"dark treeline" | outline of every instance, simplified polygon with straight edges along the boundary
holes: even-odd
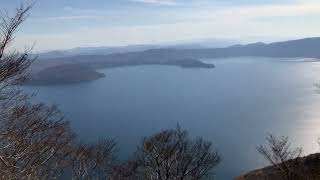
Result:
[[[87,179],[134,180],[196,180],[208,178],[214,179],[213,169],[221,162],[221,156],[211,143],[201,138],[191,138],[186,131],[177,126],[176,128],[164,130],[149,137],[144,137],[134,153],[132,159],[120,162],[117,158],[117,145],[113,139],[101,139],[94,143],[87,144],[81,143],[56,106],[49,106],[45,104],[36,104],[32,102],[32,95],[25,94],[20,87],[21,83],[28,78],[28,68],[35,58],[30,55],[30,49],[26,49],[23,53],[10,50],[9,47],[14,39],[15,33],[20,25],[25,21],[32,6],[22,4],[13,16],[3,12],[0,24],[0,131],[0,179],[53,179],[64,178],[80,180]],[[302,148],[292,148],[287,137],[277,138],[271,135],[267,137],[267,144],[257,147],[258,152],[264,156],[280,175],[282,179],[290,180],[297,179],[319,179],[319,167],[311,169],[306,167],[300,160]]]

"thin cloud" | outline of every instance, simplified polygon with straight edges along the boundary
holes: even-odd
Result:
[[[63,9],[66,11],[70,11],[74,10],[74,8],[70,6],[65,6]]]
[[[77,20],[92,19],[99,18],[99,16],[88,16],[82,15],[80,16],[63,16],[53,17],[49,17],[46,19],[53,20]]]
[[[175,0],[130,0],[128,1],[135,2],[143,3],[147,4],[160,5],[164,5],[173,6],[181,4],[179,3]]]
[[[303,3],[287,4],[278,5],[270,4],[265,5],[245,6],[237,7],[237,6],[225,8],[226,7],[209,7],[205,9],[190,11],[189,13],[185,13],[180,15],[180,19],[184,19],[188,21],[197,21],[195,22],[204,21],[219,21],[222,19],[226,20],[231,23],[238,21],[251,21],[256,19],[260,20],[260,18],[271,18],[276,22],[278,17],[292,18],[299,17],[305,17],[312,16],[316,17],[320,15],[320,2],[301,2]]]

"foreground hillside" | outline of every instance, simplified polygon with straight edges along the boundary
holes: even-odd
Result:
[[[320,179],[320,155],[319,153],[317,154],[313,154],[299,159],[299,163],[302,167],[303,168],[299,169],[301,177],[298,177],[294,179],[297,180],[316,180]],[[249,172],[236,178],[236,180],[283,180],[283,177],[282,177],[280,172],[274,167],[272,166],[268,166],[270,167],[267,167]]]

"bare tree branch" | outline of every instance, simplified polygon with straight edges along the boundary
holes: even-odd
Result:
[[[70,155],[70,147],[73,140],[74,136],[67,122],[65,122],[56,107],[49,107],[42,104],[30,105],[32,104],[26,104],[12,109],[7,115],[6,120],[1,123],[0,132],[0,157],[2,163],[0,163],[1,179],[25,179],[30,178],[34,179],[48,176],[53,177],[57,177],[64,167],[62,165],[69,153]]]
[[[112,167],[115,160],[116,143],[112,140],[108,139],[100,139],[97,143],[93,144],[79,144],[74,146],[72,152],[71,157],[70,164],[72,171],[72,179],[76,180],[93,179],[108,179],[111,173]]]
[[[14,36],[21,24],[25,21],[28,16],[28,13],[32,7],[33,4],[27,5],[21,4],[19,8],[16,9],[15,15],[11,16],[5,11],[1,13],[0,22],[0,102],[3,107],[5,100],[10,100],[6,102],[13,102],[13,100],[18,99],[25,97],[24,95],[21,95],[21,90],[17,85],[23,82],[28,76],[27,70],[35,58],[32,58],[30,55],[32,48],[24,50],[24,52],[10,51],[8,49],[14,39]]]
[[[194,179],[198,180],[210,175],[212,169],[220,163],[221,158],[218,152],[212,149],[212,145],[211,143],[200,138],[194,140],[190,139],[187,132],[178,127],[176,129],[166,130],[152,136],[144,139],[142,143],[138,148],[137,157],[137,162],[141,163],[137,172],[143,177],[146,179],[167,180],[175,179],[179,180],[190,179]]]
[[[299,163],[299,158],[301,157],[302,149],[303,148],[292,148],[288,137],[280,137],[278,138],[272,135],[269,135],[266,137],[267,143],[266,145],[261,145],[257,147],[257,151],[273,166],[282,174],[284,179],[289,180],[293,180],[298,177],[300,172],[301,167]]]

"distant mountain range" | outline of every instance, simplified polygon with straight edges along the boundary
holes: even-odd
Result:
[[[132,52],[143,51],[151,49],[171,48],[176,49],[195,49],[214,48],[218,48],[227,47],[235,44],[240,42],[234,40],[214,39],[208,39],[210,40],[187,41],[182,41],[174,43],[154,44],[147,44],[133,45],[113,47],[79,47],[71,49],[61,50],[57,50],[41,53],[37,55],[42,59],[65,57],[83,55],[107,55],[115,53],[121,53]]]
[[[160,56],[164,58],[217,58],[240,57],[250,56],[257,57],[273,57],[296,58],[320,58],[320,37],[318,38],[308,38],[304,39],[287,41],[283,42],[270,43],[268,44],[260,42],[251,44],[243,45],[235,45],[225,48],[215,48],[193,49],[174,49],[170,48],[164,49],[156,49],[148,50],[143,52],[135,53],[143,57],[149,57]],[[121,55],[124,56],[124,54]]]
[[[191,48],[187,49],[179,48],[154,48],[154,46],[132,46],[132,52],[121,52],[108,54],[112,51],[105,52],[107,55],[81,55],[71,56],[62,54],[61,57],[44,59],[45,56],[39,56],[42,58],[32,66],[32,73],[33,75],[30,82],[37,80],[40,82],[52,81],[49,79],[56,76],[51,73],[59,73],[59,69],[64,65],[73,65],[68,68],[69,73],[61,73],[68,75],[64,76],[59,76],[60,79],[54,79],[55,84],[61,80],[62,81],[68,84],[68,76],[75,74],[79,74],[78,70],[81,69],[82,72],[90,72],[90,77],[102,77],[99,73],[95,76],[92,75],[92,71],[84,71],[84,67],[90,69],[119,67],[126,66],[149,65],[172,65],[187,68],[212,68],[213,65],[204,63],[199,60],[205,58],[219,58],[242,57],[248,56],[257,57],[270,57],[293,58],[320,58],[320,38],[305,38],[307,39],[294,40],[282,42],[270,43],[268,44],[260,42],[246,45],[233,45],[229,47],[221,48]],[[94,48],[91,52],[104,52],[104,48],[100,49]],[[81,82],[82,79],[87,80],[86,78],[77,79],[76,81],[72,75],[72,82]],[[88,47],[84,51],[88,53]],[[81,66],[81,68],[74,68],[77,66]],[[131,48],[126,47],[126,51]],[[52,74],[47,76],[46,73]],[[71,73],[74,69],[75,73]],[[48,79],[41,78],[43,77],[49,78]],[[80,77],[86,77],[84,75]],[[39,74],[41,71],[41,76]]]

